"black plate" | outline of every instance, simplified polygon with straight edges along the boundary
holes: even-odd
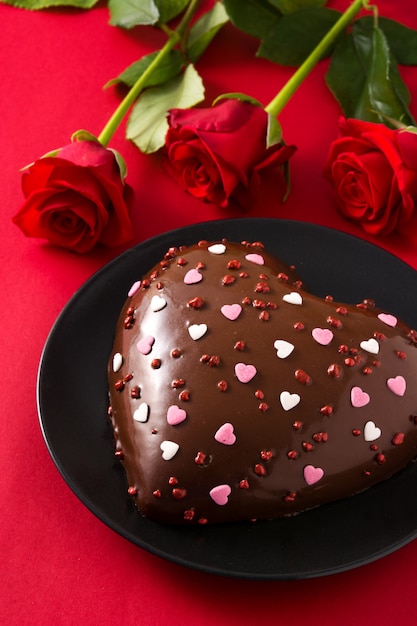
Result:
[[[129,250],[99,271],[73,296],[56,321],[45,346],[39,369],[38,390],[38,407],[42,429],[50,454],[68,485],[88,508],[107,525],[135,544],[166,559],[203,571],[242,578],[280,580],[313,577],[343,571],[377,559],[399,548],[417,536],[417,498],[409,496],[417,492],[417,467],[412,465],[391,479],[357,496],[312,510],[292,518],[254,524],[246,523],[202,527],[169,527],[141,518],[128,498],[125,476],[113,453],[113,438],[107,415],[106,363],[111,350],[114,326],[130,285],[159,260],[169,246],[192,244],[201,239],[218,240],[225,237],[231,241],[262,240],[268,249],[288,263],[293,263],[312,292],[320,296],[331,294],[338,300],[356,303],[367,297],[374,298],[379,306],[401,318],[413,327],[417,327],[417,272],[394,256],[367,242],[333,230],[306,223],[268,219],[245,218],[196,224],[160,235]]]

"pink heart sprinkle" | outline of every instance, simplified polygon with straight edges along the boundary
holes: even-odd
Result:
[[[312,335],[314,340],[321,345],[325,346],[327,345],[332,341],[333,337],[333,333],[330,329],[314,328],[312,331]]]
[[[245,256],[246,260],[258,265],[264,265],[264,259],[261,255],[253,253],[249,254],[248,254]]]
[[[406,383],[405,379],[401,376],[397,376],[394,378],[389,378],[387,381],[387,385],[390,390],[395,394],[399,396],[403,396],[405,394],[406,388]]]
[[[128,292],[128,297],[132,297],[137,293],[140,288],[141,284],[141,281],[139,280],[133,283]]]
[[[167,411],[167,423],[174,426],[179,424],[185,420],[187,416],[186,411],[180,408],[176,405],[171,405]]]
[[[231,487],[227,484],[222,484],[213,488],[209,491],[210,496],[217,505],[222,506],[226,505],[228,501],[228,498],[231,492]]]
[[[308,485],[312,485],[318,482],[324,475],[324,470],[319,467],[315,467],[312,465],[308,465],[304,467],[304,479]]]
[[[225,423],[218,429],[214,436],[217,441],[225,445],[232,445],[236,442],[236,437],[234,433],[234,426],[230,423]]]
[[[358,408],[362,407],[366,405],[370,402],[370,398],[369,394],[363,391],[360,387],[356,386],[351,388],[351,402],[353,407]]]
[[[240,304],[233,304],[229,305],[224,305],[221,307],[221,311],[224,316],[228,319],[232,321],[236,320],[239,316],[242,310],[242,308]]]
[[[243,383],[248,383],[255,376],[257,372],[256,367],[250,364],[238,363],[235,366],[235,373],[239,381]]]
[[[379,319],[387,325],[393,327],[397,326],[397,318],[393,315],[389,314],[381,313],[378,315],[378,319]]]
[[[199,283],[203,278],[202,274],[196,269],[191,269],[185,274],[184,279],[184,283],[188,285]]]
[[[136,345],[138,350],[143,354],[146,355],[150,353],[153,345],[156,339],[152,336],[148,335],[138,341]]]

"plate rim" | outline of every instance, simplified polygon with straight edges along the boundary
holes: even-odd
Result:
[[[149,238],[129,248],[94,272],[72,295],[61,310],[51,327],[41,353],[37,372],[36,389],[36,399],[39,423],[43,437],[49,453],[57,469],[68,486],[76,496],[99,520],[128,541],[163,559],[197,570],[227,577],[264,580],[288,580],[312,578],[339,573],[370,563],[396,551],[417,537],[417,523],[415,530],[396,542],[384,547],[365,558],[354,559],[350,562],[324,569],[289,575],[235,571],[230,569],[206,565],[176,556],[137,537],[104,514],[100,507],[80,491],[73,477],[64,468],[50,439],[42,408],[41,390],[43,373],[49,349],[62,321],[69,312],[74,303],[93,287],[95,283],[122,263],[127,262],[140,250],[146,255],[146,250],[158,244],[167,238],[175,238],[188,229],[199,231],[207,226],[218,227],[230,224],[237,226],[255,221],[259,224],[285,223],[287,227],[304,228],[317,232],[324,232],[328,236],[335,235],[347,240],[355,241],[380,251],[411,270],[417,273],[414,268],[391,252],[378,245],[365,239],[327,226],[303,221],[275,218],[253,218],[243,217],[199,222],[160,233]]]

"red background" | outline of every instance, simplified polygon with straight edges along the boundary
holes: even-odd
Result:
[[[64,305],[82,283],[121,251],[97,250],[87,256],[78,256],[24,237],[10,220],[22,202],[19,169],[44,153],[68,142],[72,133],[81,127],[98,134],[120,100],[120,92],[113,88],[103,91],[103,85],[135,60],[162,45],[166,37],[151,27],[123,31],[108,25],[109,13],[104,3],[87,12],[72,9],[29,12],[0,4],[0,118],[1,226],[0,269],[2,292],[1,334],[2,376],[2,413],[0,421],[0,622],[12,624],[133,624],[150,625],[215,624],[356,625],[416,624],[417,616],[416,541],[378,561],[349,572],[323,578],[294,582],[251,582],[218,577],[194,571],[163,560],[127,542],[94,517],[68,488],[53,464],[43,441],[36,412],[36,375],[41,352],[51,326]],[[335,137],[340,109],[322,82],[328,61],[323,61],[310,75],[281,116],[286,141],[300,148],[292,162],[292,192],[285,206],[276,202],[267,190],[250,216],[280,217],[319,223],[363,237],[364,233],[337,214],[330,186],[323,180],[322,169],[329,144]],[[158,156],[144,156],[124,139],[123,125],[110,144],[122,152],[128,164],[128,181],[136,192],[134,220],[135,244],[166,230],[195,222],[238,215],[203,204],[185,195],[168,176]],[[293,71],[255,57],[256,41],[227,25],[197,66],[206,84],[208,103],[222,92],[244,91],[267,104]],[[407,235],[372,240],[417,268],[416,228]],[[417,8],[413,0],[396,3],[379,0],[380,13],[417,29]],[[412,111],[417,118],[417,67],[400,69],[413,97]],[[347,0],[335,0],[328,5],[343,10],[348,6]]]

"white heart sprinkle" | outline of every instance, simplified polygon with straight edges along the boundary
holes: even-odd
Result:
[[[218,243],[220,244],[214,244],[208,247],[208,250],[210,253],[219,255],[224,254],[226,250],[226,246],[224,244]]]
[[[374,441],[380,437],[381,435],[381,429],[375,425],[376,424],[372,421],[368,421],[365,425],[364,430],[364,437],[365,441],[369,442]]]
[[[161,310],[165,307],[167,306],[167,302],[164,297],[158,295],[154,295],[151,300],[151,309],[153,312],[157,312]]]
[[[360,343],[360,347],[364,350],[372,354],[378,354],[379,350],[379,345],[376,339],[372,338],[368,339],[370,340],[365,340]]]
[[[113,359],[113,372],[118,372],[121,367],[123,363],[123,359],[122,355],[118,352],[114,354]]]
[[[274,346],[277,351],[277,356],[282,359],[286,358],[292,353],[294,349],[294,345],[287,341],[283,340],[277,340],[274,342]]]
[[[295,305],[300,305],[304,302],[303,301],[301,294],[297,292],[291,292],[283,296],[283,300],[288,303]]]
[[[293,394],[287,391],[283,391],[280,395],[280,401],[282,406],[285,411],[291,410],[293,408],[298,405],[301,399],[299,395],[295,393]]]
[[[162,458],[167,461],[172,459],[175,456],[179,449],[179,445],[176,443],[172,441],[167,440],[163,440],[160,445],[160,449],[162,450]]]
[[[139,422],[144,423],[148,420],[149,412],[149,405],[144,402],[139,405],[139,407],[134,411],[133,416],[134,420]]]
[[[190,335],[193,340],[197,340],[204,336],[207,332],[208,328],[206,324],[194,324],[188,327],[188,331]]]

